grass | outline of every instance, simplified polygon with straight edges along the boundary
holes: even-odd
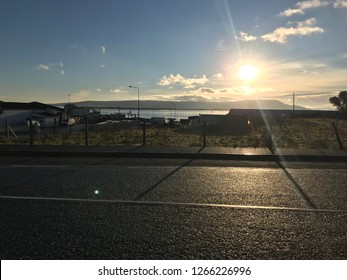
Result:
[[[281,148],[314,149],[324,148],[325,149],[340,149],[332,125],[332,120],[327,119],[279,118],[272,125],[272,133],[275,146]],[[195,146],[203,144],[202,128],[184,128],[180,129],[160,128],[146,128],[146,146]],[[246,135],[226,135],[229,133],[214,133],[215,128],[211,127],[206,127],[206,146],[235,147],[266,147],[268,143],[267,131],[264,125],[258,124],[253,127],[251,131]],[[88,141],[90,146],[140,146],[143,142],[143,130],[139,128],[115,129],[114,128],[106,131],[89,131],[89,137]],[[47,134],[43,133],[35,135],[34,145],[85,145],[85,133],[72,130],[72,134],[66,132],[58,134]],[[17,139],[12,138],[8,139],[3,136],[0,139],[0,144],[29,144],[29,136],[21,137]],[[343,143],[347,148],[347,120],[337,122],[338,130]]]
[[[332,120],[328,119],[281,119],[273,128],[273,137],[276,145],[282,148],[315,149],[319,148],[328,149],[339,149],[339,147],[335,133],[332,124]],[[347,120],[341,121],[340,119],[337,123],[338,130],[343,144],[347,147]]]

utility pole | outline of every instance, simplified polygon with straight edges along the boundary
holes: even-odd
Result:
[[[293,117],[295,117],[295,93],[293,93]]]

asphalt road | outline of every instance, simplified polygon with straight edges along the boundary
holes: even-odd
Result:
[[[114,159],[0,157],[0,179],[1,259],[347,259],[347,164],[294,163],[217,161],[155,159]]]

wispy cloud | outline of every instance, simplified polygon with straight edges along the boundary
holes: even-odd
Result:
[[[86,47],[82,45],[81,46],[74,44],[70,45],[70,48],[73,49],[85,51],[86,49]]]
[[[64,69],[62,69],[64,66],[65,65],[61,62],[57,62],[59,63],[40,64],[32,68],[39,71],[48,71],[52,69],[60,69],[61,76],[65,74]]]
[[[278,14],[278,16],[285,17],[290,17],[296,14],[300,14],[303,15],[305,14],[303,10],[299,9],[288,9]]]
[[[211,80],[218,81],[223,81],[224,79],[224,75],[221,73],[217,73],[211,76]]]
[[[241,41],[246,42],[254,41],[257,40],[257,37],[252,35],[250,35],[244,32],[240,31],[240,37],[238,37]]]
[[[202,87],[194,91],[191,91],[191,92],[204,94],[205,93],[210,93],[212,94],[216,92],[216,90],[212,88],[210,88]]]
[[[295,6],[300,9],[304,10],[308,9],[322,7],[327,6],[332,2],[325,0],[309,0],[305,1],[297,2]]]
[[[221,39],[223,40],[219,40],[217,44],[217,48],[216,46],[217,51],[225,51],[227,50],[225,42],[225,40]]]
[[[120,93],[125,93],[125,91],[118,89],[111,89],[110,92],[113,93],[119,94]]]
[[[40,64],[34,67],[34,69],[38,70],[42,70],[46,71],[50,70],[50,66],[48,65]]]
[[[320,27],[316,26],[317,23],[315,18],[311,18],[303,21],[293,22],[288,22],[288,25],[293,25],[295,26],[284,27],[280,27],[276,29],[271,33],[266,34],[261,36],[261,38],[265,41],[278,43],[283,44],[286,42],[288,37],[293,36],[308,36],[314,33],[323,33],[324,29]]]
[[[99,50],[102,55],[106,54],[106,47],[105,46],[101,46],[99,49]]]
[[[303,15],[306,13],[303,11],[314,8],[323,7],[330,5],[332,3],[331,1],[323,0],[309,0],[305,1],[298,2],[295,4],[295,8],[291,8],[284,11],[278,14],[278,16],[285,17],[290,17],[297,14]],[[342,1],[346,1],[347,0],[340,0]]]

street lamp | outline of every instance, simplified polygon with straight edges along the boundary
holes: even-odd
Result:
[[[138,92],[138,112],[137,117],[140,118],[140,96],[139,87],[131,86],[130,84],[129,88],[136,88]]]

